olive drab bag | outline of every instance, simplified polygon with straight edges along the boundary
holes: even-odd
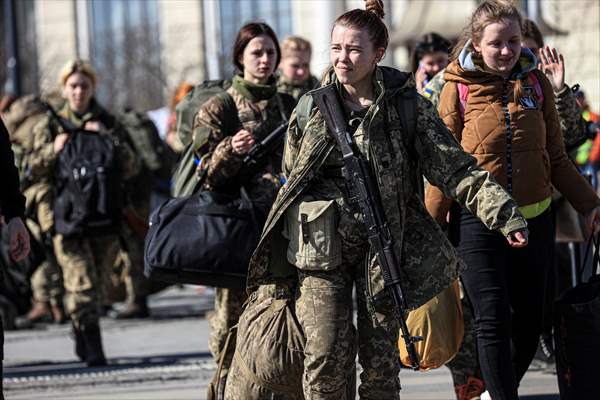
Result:
[[[303,400],[302,380],[304,361],[304,346],[305,340],[302,329],[295,316],[293,292],[286,286],[274,284],[260,286],[249,298],[237,325],[231,330],[214,378],[209,386],[208,400],[235,400],[239,399],[252,400],[268,399],[279,400]]]
[[[139,156],[143,163],[143,167],[153,175],[157,179],[169,179],[171,175],[174,162],[175,154],[166,143],[162,140],[154,123],[146,114],[127,108],[117,114],[117,119],[124,128],[135,152]]]
[[[226,109],[226,113],[237,113],[237,109],[233,100],[225,90],[231,86],[231,82],[226,80],[214,80],[210,81],[205,81],[201,84],[196,86],[176,107],[177,121],[176,125],[177,129],[176,133],[178,137],[185,146],[174,172],[171,181],[171,195],[174,197],[182,197],[191,195],[199,187],[199,182],[196,171],[199,164],[202,160],[196,157],[193,143],[192,130],[194,121],[194,117],[202,105],[213,96],[217,95],[221,95]]]

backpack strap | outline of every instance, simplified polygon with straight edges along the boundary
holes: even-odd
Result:
[[[417,97],[418,95],[416,89],[411,89],[395,97],[397,98],[396,109],[399,116],[403,134],[403,140],[405,145],[413,155],[417,154],[415,145],[417,124]],[[424,200],[424,184],[421,173],[417,170],[417,180],[415,184],[417,188],[419,197]],[[416,158],[414,161],[416,169],[418,170],[418,161]]]
[[[469,86],[461,82],[460,82],[456,84],[458,85],[457,86],[459,97],[459,111],[460,109],[461,120],[464,122],[466,107],[469,94]]]
[[[224,119],[224,127],[226,131],[232,131],[240,124],[237,107],[233,98],[229,92],[226,90],[216,95],[223,103],[224,109],[224,115],[228,117]],[[236,126],[232,125],[236,123]],[[232,117],[235,115],[235,118]]]
[[[311,95],[307,94],[302,96],[295,109],[296,114],[297,124],[301,131],[303,131],[310,117],[310,114],[312,110],[314,105],[314,101]]]
[[[543,104],[544,100],[544,95],[539,80],[536,75],[534,71],[530,71],[528,74],[530,80],[532,81],[536,95],[539,101]]]

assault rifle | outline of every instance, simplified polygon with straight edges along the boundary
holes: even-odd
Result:
[[[282,123],[269,134],[261,141],[256,143],[249,151],[244,158],[243,163],[247,165],[253,165],[257,163],[264,158],[265,155],[272,150],[272,149],[279,141],[283,139],[287,130],[288,124],[287,120]]]
[[[393,299],[397,316],[400,322],[401,335],[406,345],[412,369],[419,370],[419,362],[414,343],[424,338],[416,336],[411,336],[406,323],[405,316],[407,307],[402,288],[400,272],[401,267],[393,250],[394,240],[387,224],[377,183],[373,177],[369,163],[362,156],[353,141],[352,137],[347,128],[347,124],[336,87],[334,83],[312,91],[311,94],[332,135],[340,146],[344,163],[343,174],[350,188],[352,201],[358,203],[363,214],[368,234],[368,240],[371,247],[377,256],[384,280],[386,289]]]

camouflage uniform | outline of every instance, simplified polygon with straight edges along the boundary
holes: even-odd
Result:
[[[27,95],[15,101],[8,112],[4,117],[7,123],[16,157],[16,162],[19,169],[21,185],[26,201],[26,216],[28,224],[33,235],[32,239],[42,243],[46,251],[46,259],[35,271],[30,280],[33,298],[35,302],[48,303],[62,308],[62,298],[64,290],[62,280],[62,274],[56,262],[53,249],[49,238],[54,227],[52,190],[49,184],[43,182],[35,183],[32,178],[28,160],[33,149],[33,129],[45,116],[45,109],[39,98],[34,95]],[[54,105],[61,104],[63,100],[57,99],[53,96],[46,99]]]
[[[298,84],[291,82],[282,75],[284,74],[279,74],[277,82],[277,90],[282,93],[285,93],[291,96],[297,101],[306,93],[311,90],[319,86],[319,81],[315,76],[311,75],[303,82]]]
[[[307,339],[304,368],[304,394],[307,399],[344,399],[347,366],[354,362],[356,344],[350,309],[352,279],[356,282],[359,301],[358,345],[359,361],[363,368],[359,393],[363,399],[397,399],[399,395],[398,332],[398,324],[391,312],[391,300],[383,293],[384,287],[380,268],[373,255],[367,255],[364,229],[360,229],[361,218],[347,202],[342,180],[328,177],[328,166],[340,165],[340,153],[319,112],[312,109],[307,124],[300,130],[296,112],[292,117],[288,131],[284,160],[284,172],[288,181],[279,192],[268,218],[259,244],[250,262],[248,284],[250,290],[284,276],[297,274],[300,281],[296,308]],[[416,135],[412,150],[403,142],[399,115],[395,108],[396,96],[415,89],[414,80],[393,69],[378,67],[374,75],[374,103],[353,135],[357,145],[376,168],[380,193],[389,228],[395,239],[394,250],[403,266],[404,290],[409,308],[415,309],[436,295],[456,279],[463,266],[452,245],[427,212],[419,196],[415,161],[428,179],[477,215],[491,229],[500,230],[504,235],[527,226],[511,197],[484,171],[477,167],[474,158],[462,151],[429,102],[418,97]],[[304,241],[296,218],[305,210],[311,213],[305,252],[301,251]],[[304,96],[295,110],[308,108],[309,96]],[[318,202],[331,203],[316,210]],[[326,81],[336,79],[331,72]],[[368,288],[369,296],[365,296],[364,287]],[[302,258],[302,254],[316,256]]]
[[[62,269],[65,289],[66,290],[65,305],[75,328],[88,325],[97,325],[99,320],[98,306],[102,304],[102,299],[105,286],[101,281],[108,277],[120,248],[118,235],[111,235],[96,237],[65,238],[58,233],[52,239],[57,260]],[[54,168],[57,156],[53,148],[54,137],[63,130],[55,120],[47,116],[34,127],[33,151],[29,159],[29,165],[33,178],[53,185]],[[100,121],[110,131],[98,133],[113,135],[117,144],[117,154],[125,180],[139,171],[140,166],[130,147],[123,140],[123,134],[113,117],[92,100],[89,111],[81,117],[76,116],[66,104],[58,114],[79,127],[90,121]]]
[[[481,379],[477,351],[476,338],[472,307],[467,297],[462,295],[462,303],[465,327],[463,339],[459,353],[447,364],[451,371],[455,387],[466,385],[470,377]],[[572,149],[582,143],[585,139],[585,132],[580,110],[576,102],[574,94],[566,84],[563,89],[555,94],[555,102],[559,117],[564,142],[567,149]],[[445,69],[434,76],[423,89],[423,96],[429,100],[437,110],[442,89],[446,82],[444,78]]]
[[[241,186],[246,189],[255,206],[264,215],[270,207],[280,186],[281,150],[275,151],[266,162],[255,168],[247,168],[241,170],[243,158],[232,151],[231,137],[242,128],[252,132],[258,140],[266,136],[289,116],[294,104],[293,98],[284,94],[278,94],[274,82],[269,85],[255,85],[243,80],[240,76],[235,76],[231,87],[227,91],[235,104],[238,116],[225,115],[226,106],[221,95],[217,95],[206,102],[196,114],[193,128],[194,146],[201,158],[208,160],[199,167],[207,166],[206,182],[203,189],[233,194],[238,194]],[[229,329],[236,324],[241,312],[246,296],[245,290],[217,288],[215,303],[215,312],[211,320],[211,335],[209,341],[209,347],[214,358],[218,362]]]

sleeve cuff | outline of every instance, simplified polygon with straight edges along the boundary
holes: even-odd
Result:
[[[566,93],[571,89],[569,87],[566,83],[562,86],[564,87],[557,92],[555,91],[554,93],[555,97],[564,97]]]
[[[506,237],[511,233],[516,231],[523,230],[527,228],[527,223],[525,218],[521,217],[517,217],[515,218],[511,218],[504,227],[500,228],[499,231]]]

